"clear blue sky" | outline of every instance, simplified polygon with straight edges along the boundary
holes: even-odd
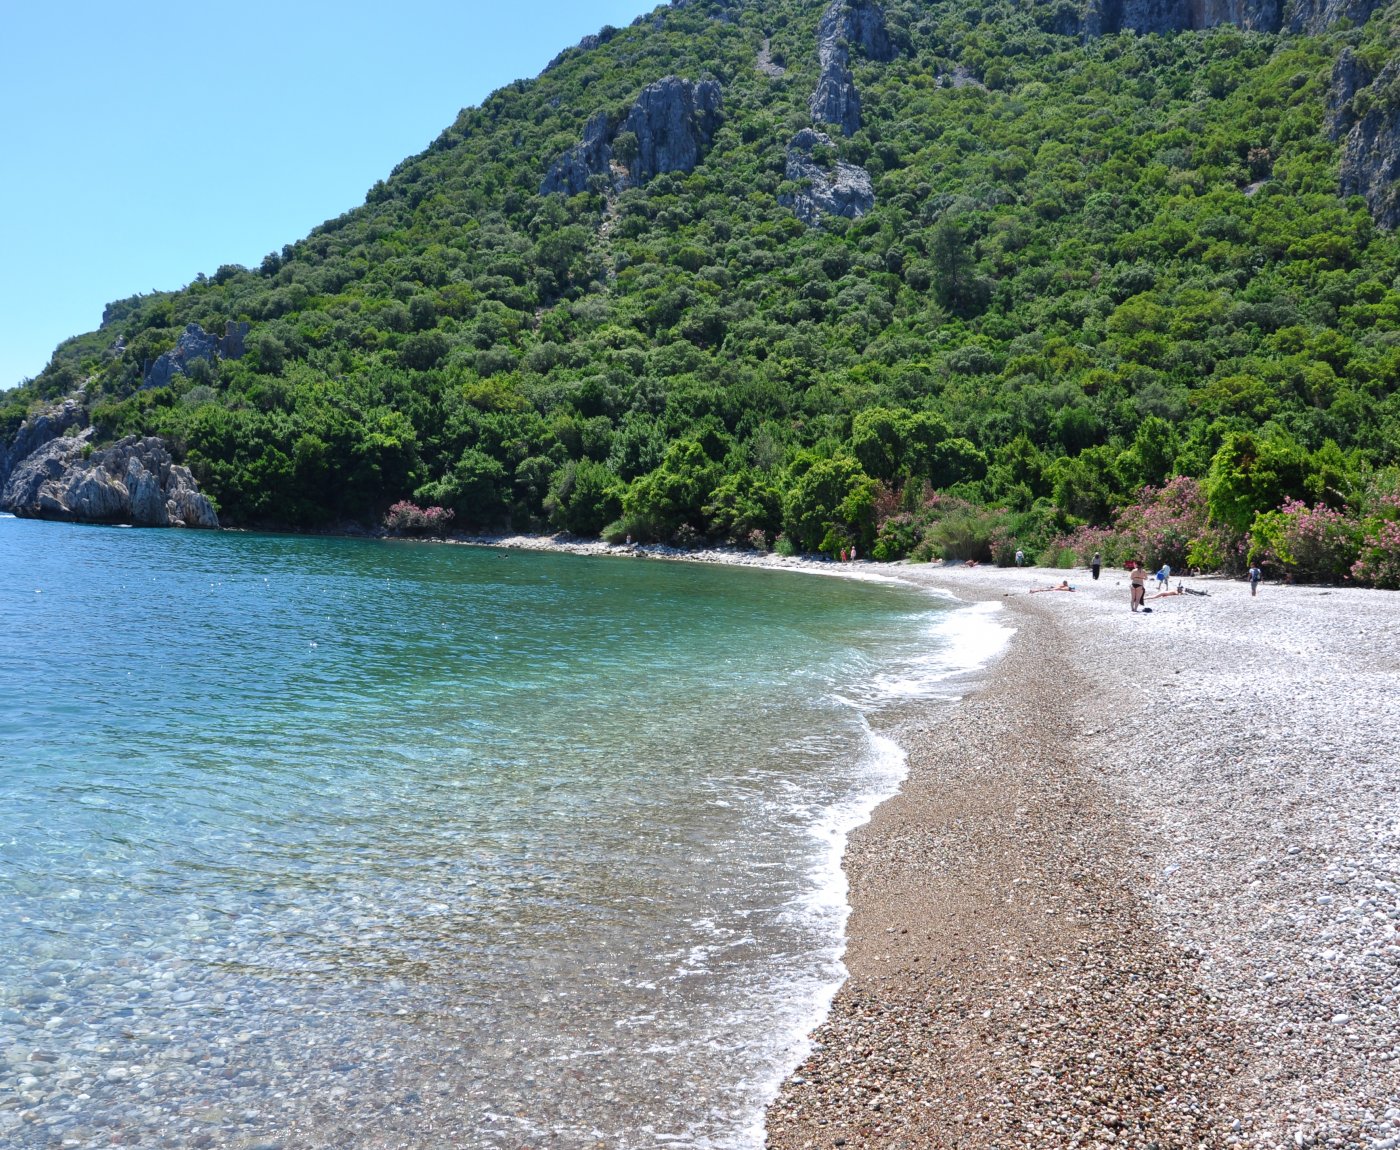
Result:
[[[362,202],[365,192],[400,160],[423,149],[466,108],[513,79],[535,77],[559,51],[607,24],[624,26],[661,0],[407,0],[394,6],[357,0],[256,0],[225,6],[154,0],[56,0],[7,6],[0,48],[0,391],[38,373],[61,340],[98,327],[105,303],[140,292],[175,289],[227,262],[255,266],[264,255]]]

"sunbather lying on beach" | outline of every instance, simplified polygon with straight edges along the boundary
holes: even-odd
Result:
[[[1067,591],[1072,592],[1076,589],[1068,584],[1067,580],[1062,582],[1058,585],[1044,588],[1036,588],[1030,589],[1029,593],[1038,593],[1052,591]]]
[[[1174,597],[1186,594],[1184,588],[1179,588],[1176,590],[1169,590],[1146,596],[1147,599],[1159,599],[1165,597]]]

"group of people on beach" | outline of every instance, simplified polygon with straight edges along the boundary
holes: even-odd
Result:
[[[1179,580],[1174,590],[1171,586],[1172,567],[1164,562],[1157,571],[1150,573],[1156,582],[1157,590],[1155,594],[1147,594],[1149,572],[1145,563],[1137,560],[1129,560],[1126,565],[1129,575],[1130,607],[1132,612],[1151,612],[1152,608],[1145,605],[1150,600],[1191,595],[1205,597],[1209,592],[1185,587]],[[1077,588],[1065,579],[1053,586],[1031,588],[1029,593],[1062,592],[1074,592]],[[1262,572],[1256,563],[1249,568],[1248,577],[1252,595],[1256,595]],[[1095,582],[1099,579],[1102,567],[1101,555],[1095,551],[1090,564],[1091,575]]]

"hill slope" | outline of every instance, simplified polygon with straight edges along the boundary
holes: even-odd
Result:
[[[6,434],[36,399],[61,397],[81,385],[98,435],[160,434],[184,459],[229,523],[310,526],[377,520],[401,499],[450,508],[458,526],[732,540],[810,548],[986,554],[1014,539],[1038,547],[1081,524],[1102,525],[1174,476],[1203,480],[1178,496],[1203,508],[1197,559],[1232,562],[1239,536],[1287,499],[1326,504],[1358,530],[1393,517],[1400,432],[1400,243],[1394,233],[1400,123],[1396,8],[1242,10],[1253,27],[1313,29],[1314,35],[1226,26],[1140,35],[1156,21],[1188,27],[1211,7],[1109,5],[962,3],[679,2],[564,52],[539,78],[498,91],[369,191],[365,203],[249,269],[227,265],[179,290],[113,302],[100,330],[64,343],[37,381],[5,398]]]

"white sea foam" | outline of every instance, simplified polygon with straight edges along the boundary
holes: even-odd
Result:
[[[955,699],[961,692],[952,686],[1002,653],[1014,631],[1000,621],[1000,604],[986,602],[922,618],[920,640],[915,649],[893,653],[889,664],[869,670],[864,683],[837,699],[858,711],[867,744],[857,771],[857,785],[851,794],[819,811],[808,832],[819,849],[801,894],[785,912],[805,921],[831,940],[808,975],[774,987],[777,1017],[769,1040],[775,1056],[763,1081],[757,1085],[765,1102],[775,1096],[783,1080],[812,1052],[811,1034],[828,1015],[832,1001],[847,975],[843,960],[846,924],[849,917],[849,886],[842,863],[850,834],[869,820],[878,806],[897,792],[907,774],[907,753],[893,739],[871,729],[867,716],[891,703],[919,699]],[[763,1146],[765,1138],[765,1112],[759,1112],[740,1138],[725,1144],[725,1150]]]

